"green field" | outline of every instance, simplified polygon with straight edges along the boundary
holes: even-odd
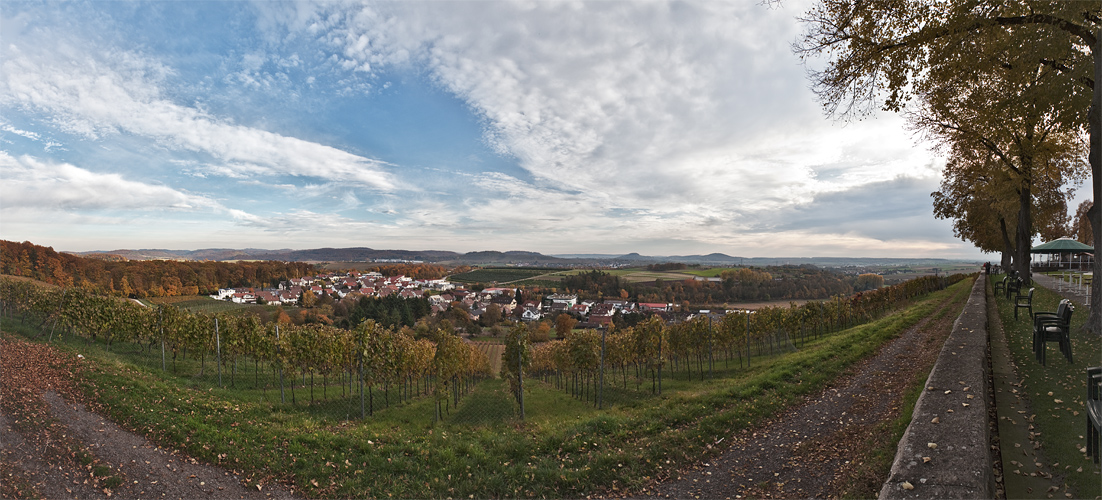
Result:
[[[572,397],[549,382],[525,380],[526,420],[520,420],[516,404],[502,379],[483,380],[455,405],[448,403],[440,421],[434,421],[434,400],[420,391],[403,399],[395,386],[373,388],[374,415],[359,420],[360,400],[352,379],[336,374],[325,380],[287,375],[297,384],[294,401],[281,402],[276,372],[270,367],[246,362],[221,366],[221,374],[232,382],[217,383],[217,366],[210,358],[179,360],[162,372],[159,355],[151,358],[143,346],[116,343],[108,352],[106,345],[66,336],[58,346],[87,357],[83,389],[101,404],[110,417],[149,436],[162,445],[181,449],[201,461],[232,466],[250,486],[280,480],[294,485],[299,494],[313,498],[460,498],[581,497],[593,494],[637,493],[653,480],[718,454],[717,438],[761,423],[823,388],[852,365],[874,353],[880,345],[936,310],[939,303],[953,296],[960,304],[972,283],[968,279],[879,320],[803,343],[798,351],[754,358],[752,366],[716,365],[714,379],[683,378],[681,371],[664,376],[662,395],[650,393],[650,375],[626,384],[633,397],[618,400],[610,387],[605,409]],[[17,319],[4,318],[5,331],[22,330]]]
[[[721,268],[695,269],[685,270],[682,272],[696,276],[709,278],[718,277],[724,272],[738,269],[740,268],[725,267]]]
[[[177,297],[167,297],[150,299],[148,302],[156,304],[161,303],[169,304],[193,313],[213,314],[245,310],[260,307],[266,307],[253,304],[240,304],[229,301],[217,300],[208,296],[179,296]]]
[[[553,269],[525,268],[482,268],[463,273],[450,276],[448,280],[463,283],[482,283],[486,284],[495,283],[502,284],[516,282],[561,272],[561,270]]]
[[[646,282],[658,279],[669,281],[673,281],[689,279],[693,279],[694,275],[685,270],[671,271],[651,271],[644,268],[628,268],[624,269],[606,270],[604,272],[620,277],[630,282]]]
[[[568,270],[554,269],[510,268],[485,268],[451,276],[450,280],[463,283],[485,283],[512,284],[530,286],[546,286],[553,287],[559,285],[563,277],[589,272],[591,269],[572,269]],[[631,283],[654,281],[658,279],[673,281],[692,279],[698,276],[707,277],[717,276],[723,271],[730,268],[719,268],[703,270],[651,271],[644,268],[629,268],[625,269],[601,269],[605,273],[620,277]]]

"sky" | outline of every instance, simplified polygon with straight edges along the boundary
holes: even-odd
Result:
[[[28,241],[60,250],[365,247],[418,250],[523,250],[551,254],[601,253],[658,255],[723,254],[747,257],[823,256],[989,258],[953,236],[950,222],[933,218],[930,193],[938,188],[943,160],[915,137],[900,117],[886,113],[848,124],[825,116],[810,89],[806,66],[791,51],[809,0],[767,6],[759,2],[545,1],[274,2],[270,1],[34,2],[8,0],[0,9],[0,240]]]

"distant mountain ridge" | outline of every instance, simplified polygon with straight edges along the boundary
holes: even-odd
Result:
[[[437,250],[378,250],[366,247],[324,248],[299,250],[285,249],[273,250],[249,248],[243,249],[210,249],[188,250],[148,249],[80,252],[68,252],[80,256],[106,259],[151,260],[205,260],[220,261],[243,260],[271,260],[291,262],[360,262],[419,261],[429,263],[480,265],[581,266],[641,265],[656,263],[676,263],[710,265],[739,265],[756,266],[808,264],[823,267],[843,267],[871,265],[937,265],[956,261],[948,259],[928,258],[811,257],[793,257],[789,258],[771,257],[736,257],[721,253],[711,253],[706,255],[648,256],[633,252],[628,254],[571,254],[549,255],[528,251],[477,251],[465,253]]]

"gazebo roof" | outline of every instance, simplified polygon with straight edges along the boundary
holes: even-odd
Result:
[[[1094,248],[1072,239],[1064,237],[1036,246],[1031,249],[1031,253],[1047,253],[1051,254],[1056,253],[1094,253]]]

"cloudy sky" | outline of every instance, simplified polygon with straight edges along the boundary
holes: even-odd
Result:
[[[824,116],[809,89],[805,68],[789,49],[801,28],[795,19],[809,4],[793,0],[773,9],[753,1],[671,3],[655,1],[517,2],[490,0],[465,2],[302,3],[256,2],[4,2],[0,21],[0,237],[74,251],[128,248],[303,248],[360,246],[425,250],[529,250],[548,254],[637,252],[652,255],[723,253],[736,256],[885,256],[982,258],[973,247],[954,238],[948,222],[933,219],[929,193],[937,189],[941,160],[913,137],[899,118],[887,114],[847,125]]]

